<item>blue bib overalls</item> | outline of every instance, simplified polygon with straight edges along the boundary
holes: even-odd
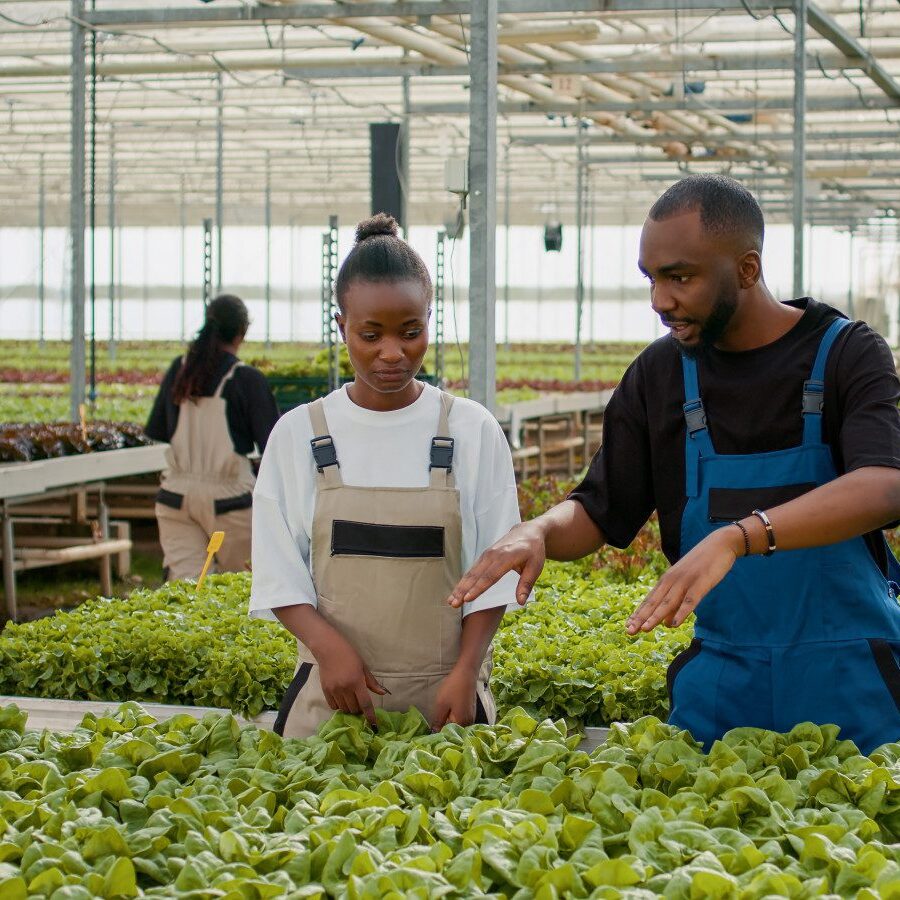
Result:
[[[751,726],[786,732],[799,722],[834,723],[867,754],[884,742],[900,741],[900,611],[895,592],[874,561],[861,536],[832,545],[738,559],[730,573],[701,601],[696,612],[695,640],[672,662],[668,675],[672,723],[687,730],[707,748],[732,727]],[[713,447],[699,390],[696,361],[683,355],[686,425],[686,504],[682,519],[680,552],[682,556],[716,529],[757,509],[779,505],[838,477],[830,449],[821,436],[825,365],[830,349],[847,320],[837,318],[824,335],[803,394],[803,440],[800,446],[770,453],[719,455]]]

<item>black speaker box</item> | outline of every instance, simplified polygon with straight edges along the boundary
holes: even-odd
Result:
[[[371,211],[373,215],[383,212],[393,216],[401,227],[404,227],[403,195],[399,173],[400,163],[400,125],[396,123],[370,123]]]

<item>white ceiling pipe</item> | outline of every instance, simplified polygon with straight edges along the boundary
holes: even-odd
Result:
[[[678,126],[691,132],[702,134],[704,127],[696,124],[690,114],[674,112],[656,113],[652,119],[654,126],[659,130],[679,130]],[[658,94],[662,94],[669,85],[659,80],[645,76],[630,74],[625,79],[647,88]],[[725,117],[710,111],[705,111],[697,114],[709,124],[717,125],[728,130],[736,130],[737,126]],[[579,59],[590,58],[583,48],[573,44],[569,44],[559,49],[563,49],[572,57]],[[595,80],[603,81],[602,76]]]
[[[642,89],[638,90],[630,89],[628,85],[629,80],[644,84],[653,93],[661,94],[667,86],[649,79],[646,80],[621,76],[617,79],[609,76],[594,74],[585,76],[583,82],[586,94],[591,100],[618,99],[622,96],[630,98],[639,98],[648,94]],[[660,114],[653,121],[654,127],[666,130],[676,130],[687,129],[689,133],[702,134],[702,126],[698,126],[688,117],[677,114]],[[573,44],[564,44],[550,51],[543,48],[530,48],[532,55],[550,61],[561,52],[570,58],[591,60],[591,54],[583,48]],[[629,125],[615,129],[627,133],[647,133],[627,117],[623,119]],[[602,121],[594,114],[588,114],[595,121]]]
[[[378,19],[373,27],[369,18],[359,20],[339,20],[344,23],[368,34],[372,34],[390,42],[451,63],[458,62],[460,56],[467,60],[465,52],[456,48],[451,48],[440,42],[426,37],[401,26],[379,25]],[[537,83],[527,76],[502,76],[498,82],[530,97],[546,102],[557,102],[560,96],[550,89]],[[627,118],[600,113],[598,120],[617,130],[627,131],[631,127]],[[498,50],[498,58],[504,61],[514,61],[519,58],[529,59],[529,54],[523,54],[520,58],[515,48],[501,46]],[[452,28],[452,23],[448,23],[443,28],[438,25],[438,17],[433,17],[425,24],[428,29],[446,36],[446,28]],[[451,39],[458,40],[458,36],[451,35]],[[428,47],[436,48],[433,54]]]
[[[637,126],[628,117],[612,114],[595,112],[584,116],[623,134],[635,133]],[[498,49],[498,57],[504,62],[515,63],[519,62],[526,63],[545,58],[534,47],[520,48],[511,48],[506,47]],[[502,83],[522,91],[518,84],[526,82],[531,92],[538,88],[549,99],[559,96],[556,92],[527,76],[506,76],[500,79]],[[431,21],[429,28],[449,37],[454,34],[454,23],[435,17]],[[595,98],[602,100],[622,100],[622,95],[612,90]],[[571,114],[577,114],[578,101],[571,97]],[[459,36],[459,27],[456,23],[455,32]],[[468,31],[464,37],[468,41]],[[511,79],[515,79],[516,83],[511,83]]]
[[[595,43],[601,32],[599,23],[592,19],[557,23],[521,24],[506,25],[498,30],[498,43],[504,45],[513,45],[535,43],[553,43],[567,41]]]

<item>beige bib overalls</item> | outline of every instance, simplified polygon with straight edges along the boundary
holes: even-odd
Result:
[[[309,411],[314,437],[311,443],[318,471],[316,500],[311,539],[311,561],[319,614],[334,626],[353,646],[381,684],[392,693],[382,696],[371,694],[374,706],[403,712],[415,705],[430,722],[438,686],[459,658],[463,610],[450,607],[445,601],[462,575],[462,529],[458,491],[452,473],[453,441],[449,436],[449,414],[454,398],[443,393],[437,435],[431,442],[430,486],[423,488],[351,487],[343,484],[336,450],[328,429],[321,399],[310,404]],[[298,640],[298,667],[280,708],[274,731],[287,737],[309,737],[334,714],[323,695],[315,656]],[[476,721],[493,723],[496,714],[489,688],[490,651],[477,679]]]
[[[167,579],[198,578],[206,558],[210,534],[218,530],[225,531],[224,543],[216,555],[214,572],[245,571],[251,556],[251,520],[252,492],[255,480],[248,458],[235,452],[228,426],[222,390],[242,363],[238,362],[227,372],[211,397],[198,397],[180,404],[176,429],[166,453],[168,468],[163,474],[155,508]]]

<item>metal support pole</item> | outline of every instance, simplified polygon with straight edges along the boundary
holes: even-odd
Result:
[[[497,0],[482,0],[472,4],[470,20],[470,154],[469,159],[470,217],[469,338],[470,397],[490,410],[494,409],[496,384],[495,329],[496,278],[495,250],[496,240],[496,127],[497,103]]]
[[[543,295],[543,261],[545,253],[540,234],[537,238],[541,244],[537,251],[536,294],[535,298],[536,304],[536,313],[537,329],[538,335],[543,335],[541,316]]]
[[[186,237],[187,219],[186,204],[185,177],[182,173],[181,180],[180,209],[180,338],[183,343],[186,339],[186,310],[187,302],[186,279]]]
[[[147,339],[147,310],[149,302],[149,292],[148,275],[149,263],[148,240],[148,226],[142,227],[142,338]]]
[[[82,24],[84,12],[83,0],[71,0],[71,175],[70,198],[71,284],[70,417],[72,421],[79,421],[79,407],[85,396],[85,247],[84,242],[85,214],[85,31]]]
[[[294,285],[295,279],[295,225],[292,217],[289,226],[289,321],[289,340],[293,342],[295,333],[295,289]],[[293,198],[291,198],[291,207],[293,210]]]
[[[507,143],[504,156],[504,346],[508,351],[510,344],[509,324],[510,318],[510,292],[509,288],[510,268],[510,147]]]
[[[329,386],[332,391],[340,387],[340,372],[339,361],[340,343],[337,326],[334,316],[336,309],[334,290],[337,273],[338,233],[338,217],[332,214],[329,218],[329,227],[322,237],[322,266],[321,293],[323,342],[328,349],[329,367]]]
[[[224,96],[222,76],[221,71],[217,77],[216,97],[217,101],[216,132],[216,245],[216,294],[222,293],[223,288],[222,273],[223,233],[223,181],[224,123],[223,119],[224,111]]]
[[[592,345],[596,339],[595,329],[596,305],[595,286],[596,288],[595,257],[597,252],[595,232],[596,218],[596,206],[592,180],[588,171],[587,193],[589,216],[589,225],[588,229],[589,241],[589,277],[588,286],[589,324],[589,341]]]
[[[435,376],[439,384],[443,378],[444,370],[444,346],[445,280],[445,260],[446,232],[442,229],[437,232],[437,242],[434,290],[435,298]]]
[[[66,248],[61,256],[60,299],[60,340],[71,340],[71,320],[70,303],[72,282],[71,269],[71,232],[67,236]]]
[[[582,349],[582,328],[584,297],[583,245],[584,199],[584,182],[585,168],[583,142],[583,130],[580,120],[577,126],[578,130],[576,147],[577,157],[576,185],[576,308],[574,370],[574,378],[577,382],[581,377]]]
[[[793,129],[794,133],[793,158],[793,284],[792,297],[797,298],[804,295],[804,229],[806,218],[806,180],[805,176],[806,146],[805,120],[806,116],[806,50],[807,0],[795,0]]]
[[[854,246],[855,230],[852,226],[849,231],[848,273],[847,306],[848,316],[851,320],[855,320],[854,309],[854,265],[855,261],[854,256],[855,247]]]
[[[271,178],[270,155],[266,151],[265,192],[265,207],[264,211],[265,221],[265,345],[266,349],[271,349],[271,240],[272,234],[271,211]]]
[[[117,289],[116,291],[118,312],[117,319],[117,334],[119,343],[123,341],[124,318],[123,263],[123,230],[121,226],[118,226],[116,236],[116,266],[117,272],[116,279]]]
[[[205,305],[208,305],[212,298],[212,220],[206,217],[203,221],[204,234],[203,253],[203,301]]]
[[[410,126],[411,122],[410,109],[410,77],[406,75],[401,78],[403,114],[400,135],[400,149],[399,170],[401,193],[401,222],[404,238],[408,240],[409,236],[409,205],[410,163]],[[408,55],[405,50],[403,56]]]
[[[334,390],[338,389],[341,383],[340,360],[340,352],[341,342],[337,323],[335,319],[337,308],[335,291],[338,268],[338,240],[339,232],[337,216],[333,215],[329,217],[330,251],[330,286],[331,310],[330,323],[332,346],[331,362],[332,366],[332,381]]]
[[[39,249],[38,295],[39,305],[39,345],[42,350],[45,345],[45,307],[46,303],[45,276],[45,255],[46,209],[44,157],[41,153],[39,163],[39,198],[38,215]]]
[[[116,327],[115,254],[116,219],[115,210],[115,188],[116,172],[114,134],[111,128],[110,136],[108,211],[109,252],[110,258],[109,281],[109,356],[112,361],[116,356]]]
[[[97,51],[96,30],[91,30],[90,35],[91,59],[90,82],[90,158],[89,181],[89,220],[90,242],[90,303],[89,384],[88,397],[91,404],[95,404],[97,396],[96,381],[96,333],[97,329],[96,312],[96,194],[97,106],[96,102],[97,82]]]

